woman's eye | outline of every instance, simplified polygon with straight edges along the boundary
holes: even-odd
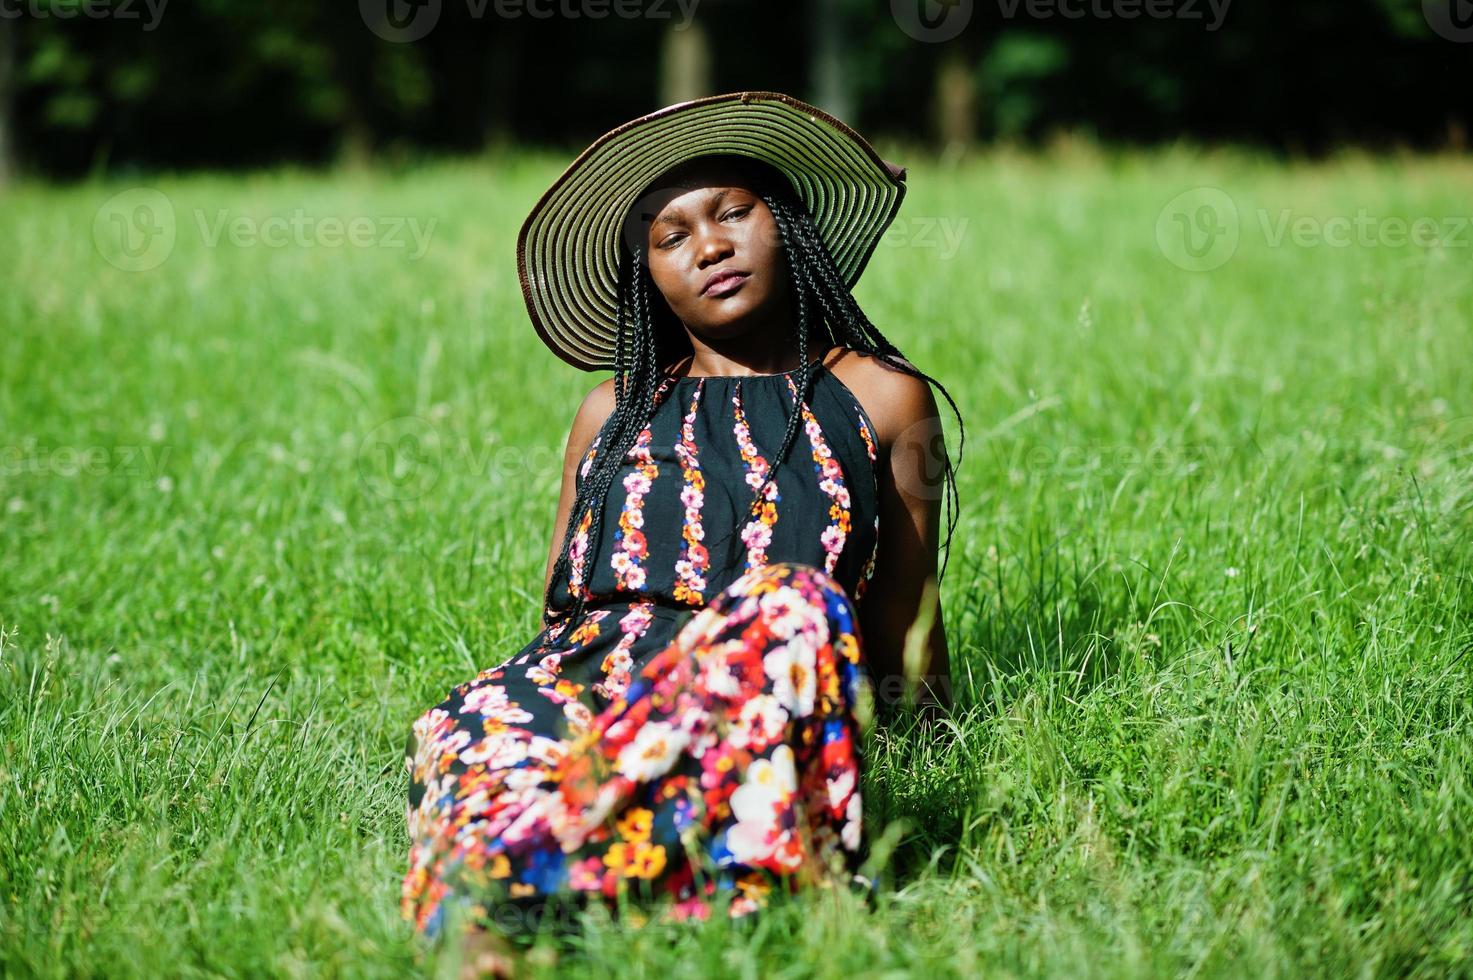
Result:
[[[723,220],[730,218],[739,219],[746,216],[751,210],[751,205],[736,206],[722,216]],[[682,233],[673,233],[657,243],[657,247],[663,249],[671,248],[679,244],[682,238]]]

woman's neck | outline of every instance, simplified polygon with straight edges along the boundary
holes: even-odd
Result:
[[[759,360],[727,356],[708,350],[699,350],[677,362],[669,372],[674,377],[735,377],[768,376],[793,372],[802,366],[797,352],[790,352],[783,363],[776,360]],[[821,350],[809,358],[809,364],[826,359],[828,350]]]

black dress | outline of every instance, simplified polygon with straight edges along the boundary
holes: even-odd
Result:
[[[789,889],[853,876],[861,839],[854,702],[865,680],[856,610],[874,566],[879,532],[874,426],[852,392],[827,367],[818,367],[797,438],[757,512],[731,535],[782,441],[797,389],[798,371],[741,377],[662,377],[651,418],[626,457],[605,501],[602,540],[591,563],[586,511],[573,538],[568,571],[554,585],[548,624],[526,646],[457,688],[415,721],[408,741],[410,866],[403,883],[402,913],[428,936],[440,932],[449,903],[485,920],[557,892],[668,896],[670,914],[705,916],[723,891],[731,916],[754,911],[774,885]],[[605,434],[601,431],[584,455],[577,483],[588,473]],[[586,598],[577,622],[565,616],[576,590]]]

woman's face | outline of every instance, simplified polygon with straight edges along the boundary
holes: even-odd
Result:
[[[719,341],[773,325],[788,314],[787,268],[780,235],[770,209],[742,176],[720,172],[698,182],[698,187],[674,187],[654,192],[644,203],[644,214],[654,213],[648,227],[646,253],[651,276],[676,316],[700,339]],[[717,273],[740,273],[726,282],[710,282]]]

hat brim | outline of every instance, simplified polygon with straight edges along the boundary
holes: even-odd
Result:
[[[785,174],[808,209],[845,282],[853,287],[899,208],[905,195],[905,169],[886,163],[863,137],[829,114],[780,92],[733,92],[679,103],[625,123],[602,136],[582,152],[536,203],[520,229],[517,246],[519,280],[530,318],[539,336],[561,359],[585,371],[613,370],[617,324],[619,248],[623,222],[641,192],[667,169],[690,158],[718,153],[738,154],[767,162]]]

